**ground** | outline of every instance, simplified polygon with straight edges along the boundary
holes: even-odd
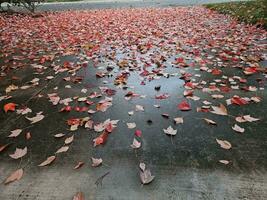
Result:
[[[72,199],[77,192],[82,192],[86,199],[224,199],[253,199],[262,200],[267,198],[267,159],[266,82],[266,31],[255,26],[242,24],[231,18],[200,6],[192,7],[138,8],[110,9],[45,13],[38,18],[25,15],[0,15],[1,71],[0,160],[0,199],[51,200],[59,200]],[[5,184],[12,173],[19,169],[23,170],[22,176],[17,174],[12,182]],[[103,160],[99,166],[91,160],[92,157]],[[51,163],[42,164],[49,156],[55,156]],[[148,181],[149,175],[147,169],[155,178],[147,184],[141,184]],[[148,175],[147,179],[140,179],[140,173]],[[141,169],[140,163],[145,163],[147,170]],[[24,149],[24,153],[15,152],[16,148]],[[74,169],[79,162],[84,163],[80,168]]]

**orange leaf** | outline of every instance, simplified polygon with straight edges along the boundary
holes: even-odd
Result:
[[[18,104],[12,103],[8,103],[4,105],[4,110],[7,114],[8,111],[10,111],[14,112],[17,105]]]

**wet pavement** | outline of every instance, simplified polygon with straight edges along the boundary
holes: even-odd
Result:
[[[19,31],[12,32],[13,27],[9,26],[1,31],[1,41],[4,48],[1,53],[1,86],[0,145],[11,144],[1,152],[0,163],[0,181],[4,182],[10,173],[19,168],[25,170],[22,179],[6,185],[0,184],[0,199],[51,200],[60,200],[71,199],[77,191],[82,191],[87,199],[217,199],[267,199],[267,173],[267,123],[265,114],[267,110],[266,101],[266,73],[256,71],[249,75],[244,74],[247,66],[254,67],[256,62],[262,70],[266,68],[264,46],[266,39],[266,32],[257,28],[238,24],[226,17],[212,13],[203,8],[169,8],[165,9],[147,9],[107,11],[75,12],[48,15],[47,20],[42,18],[32,19],[22,18],[32,26],[16,25]],[[108,119],[119,120],[116,128],[109,133],[106,143],[94,147],[93,141],[101,132],[80,125],[76,131],[71,131],[66,121],[70,119],[90,117],[95,125]],[[149,185],[141,185],[139,174],[139,162],[144,162],[151,171],[155,178]],[[77,111],[77,106],[97,111],[97,103],[107,97],[112,98],[112,105],[104,112],[89,113]],[[72,98],[71,112],[59,111],[66,106],[59,102],[54,105],[49,100],[48,95],[54,93],[62,100]],[[15,112],[4,112],[2,108],[9,102],[17,103],[16,109],[28,107],[33,112],[22,115]],[[235,95],[246,98],[261,100],[257,103],[253,100],[249,100],[247,105],[227,105],[225,100],[230,99]],[[227,107],[228,115],[224,116],[211,113],[212,109],[209,105],[218,106],[220,102]],[[28,147],[28,153],[20,159],[15,160],[10,157],[17,147],[21,148]],[[54,154],[64,144],[64,140],[73,135],[75,139],[70,143],[68,152]],[[248,115],[260,119],[255,122],[238,123],[234,117]],[[32,117],[41,110],[45,118],[32,125],[24,116]],[[191,105],[191,111],[181,111],[176,107],[184,99]],[[55,161],[46,167],[36,166],[52,155],[56,155]],[[229,150],[220,147],[215,139],[228,140],[232,146]],[[122,72],[126,75],[126,85],[115,85],[114,82]],[[64,37],[58,36],[55,32],[43,29],[50,22],[56,31],[59,26]],[[102,165],[96,168],[91,166],[91,157],[104,159]],[[168,136],[162,131],[171,125],[178,133],[174,136]],[[105,38],[86,38],[97,29]],[[8,137],[11,130],[22,129],[22,133],[14,138]],[[232,128],[235,123],[245,129],[245,133],[237,133]],[[134,138],[141,142],[141,146],[138,150],[131,147]],[[7,93],[5,91],[11,84],[20,87]],[[136,128],[130,130],[125,123],[136,122]],[[182,117],[184,122],[180,124],[173,123],[175,117]],[[214,120],[218,125],[207,124],[202,118]],[[80,169],[73,169],[80,160],[85,163]],[[79,36],[81,40],[68,35],[68,30]],[[171,95],[165,99],[154,98],[163,94]],[[65,133],[64,138],[55,138],[54,134]],[[136,105],[144,106],[144,111],[136,111]],[[195,83],[195,87],[186,88],[185,83]],[[249,91],[246,86],[255,86],[257,90]],[[18,35],[26,30],[31,30],[26,36]],[[193,88],[193,95],[184,95],[184,91],[191,91]],[[215,94],[224,96],[219,99],[211,97]],[[136,130],[142,130],[141,136],[135,135]],[[208,32],[212,27],[214,31],[209,38]],[[27,132],[31,132],[31,138],[25,138]],[[220,160],[230,161],[228,164],[219,163]],[[222,70],[217,75],[212,69]],[[80,97],[86,97],[86,100],[76,101]],[[102,95],[98,99],[93,92]],[[24,58],[16,57],[9,57],[16,54]],[[98,180],[103,175],[102,185]],[[236,53],[240,46],[241,55]],[[62,22],[57,24],[54,17]],[[129,115],[129,111],[134,111],[134,115]],[[41,34],[44,40],[38,40]],[[228,90],[221,89],[226,85]],[[108,25],[110,29],[102,29]],[[99,37],[97,33],[91,37]],[[60,37],[62,43],[57,43]],[[101,87],[108,87],[101,91]],[[50,39],[49,34],[55,37]],[[192,20],[188,18],[195,15]],[[98,19],[97,24],[93,19]],[[195,36],[195,41],[190,39]],[[140,19],[139,23],[134,19]]]

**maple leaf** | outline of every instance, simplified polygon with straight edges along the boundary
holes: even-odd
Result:
[[[187,111],[191,110],[190,104],[184,100],[179,104],[178,103],[178,108],[182,111]]]
[[[167,129],[163,129],[164,133],[166,133],[168,135],[172,135],[172,136],[177,134],[177,130],[173,129],[170,125]]]

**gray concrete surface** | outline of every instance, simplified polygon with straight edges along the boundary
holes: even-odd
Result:
[[[76,191],[82,191],[87,199],[108,200],[236,200],[267,200],[267,129],[266,112],[267,94],[266,89],[255,93],[263,99],[261,103],[247,105],[241,108],[237,106],[229,106],[230,114],[236,116],[247,112],[252,116],[260,118],[260,122],[241,125],[247,130],[244,134],[235,134],[231,128],[234,119],[208,113],[196,112],[196,108],[203,103],[196,101],[190,101],[193,111],[185,112],[177,111],[177,103],[183,99],[184,81],[178,77],[162,78],[158,80],[148,81],[145,86],[140,85],[139,76],[139,71],[131,71],[127,86],[134,86],[134,92],[148,96],[144,98],[135,98],[130,101],[125,101],[124,96],[130,89],[125,90],[116,88],[113,83],[114,78],[120,71],[116,66],[112,76],[101,79],[94,77],[97,70],[90,61],[88,66],[79,70],[78,75],[85,76],[81,84],[67,83],[62,79],[68,75],[62,72],[56,75],[50,68],[37,75],[31,66],[10,71],[7,77],[1,77],[0,88],[1,95],[5,94],[4,89],[12,83],[20,86],[36,77],[40,78],[40,86],[24,91],[20,90],[12,92],[12,101],[22,105],[28,105],[34,112],[44,111],[45,119],[31,126],[24,117],[18,118],[15,113],[4,114],[2,107],[8,100],[0,101],[0,143],[11,142],[11,146],[0,154],[0,182],[4,181],[8,174],[20,167],[24,167],[24,174],[21,180],[7,185],[0,184],[0,200],[71,200]],[[76,95],[81,95],[81,89],[88,88],[88,92],[97,91],[99,86],[107,86],[118,91],[113,97],[113,105],[104,113],[97,113],[93,115],[94,121],[103,121],[108,118],[120,120],[116,129],[111,133],[106,144],[95,148],[91,143],[98,133],[80,127],[74,134],[75,138],[68,152],[59,154],[52,165],[41,168],[36,166],[47,157],[51,155],[64,143],[64,139],[55,139],[53,135],[62,132],[69,136],[74,133],[69,131],[65,120],[75,117],[86,117],[88,113],[59,113],[59,107],[52,105],[47,98],[48,94],[56,91],[61,97],[72,97]],[[140,184],[138,164],[144,161],[156,177],[152,183],[144,186]],[[126,122],[135,122],[142,133],[142,148],[135,152],[130,146],[133,139],[133,130],[127,129]],[[23,159],[13,160],[8,155],[14,151],[15,147],[28,146],[28,154]],[[23,134],[14,139],[6,138],[14,128],[25,128],[24,133],[28,130],[32,133],[32,137],[28,142]],[[215,141],[216,138],[223,138],[231,141],[233,148],[229,151],[220,148]],[[248,84],[258,85],[257,79],[264,80],[262,87],[266,88],[266,78],[261,74],[256,74],[248,77]],[[244,77],[243,72],[236,68],[223,68],[223,73],[228,76],[236,75]],[[178,130],[177,136],[171,138],[164,134],[162,130],[170,125]],[[91,167],[90,157],[102,157],[104,164],[96,169]],[[207,73],[188,69],[194,75],[199,73],[203,76],[199,80],[203,79],[209,83],[214,81],[214,77]],[[218,101],[199,91],[194,92],[201,100],[207,100],[217,105]],[[128,116],[128,111],[133,110],[136,104],[145,106],[145,112],[136,113],[132,116]],[[76,57],[67,56],[56,58],[55,64],[63,64],[66,60],[75,61]],[[160,101],[153,98],[160,93],[168,93],[172,95],[169,99]],[[218,122],[218,126],[210,126],[203,122],[202,117],[210,118]],[[184,124],[175,125],[172,119],[178,116],[184,117]],[[84,161],[85,165],[81,169],[72,170],[78,161]],[[95,184],[99,177],[109,172],[103,180],[102,186]],[[177,69],[168,64],[166,69],[168,73],[177,72]],[[217,161],[221,159],[227,159],[232,162],[228,165],[223,165]],[[237,91],[238,95],[252,96],[256,94]],[[160,115],[167,112],[171,117],[167,120]],[[153,87],[161,85],[160,92],[155,91]],[[56,77],[49,81],[44,78],[51,75]],[[160,104],[162,108],[156,109],[152,104]],[[40,90],[41,97],[32,96]],[[222,101],[232,96],[229,92]],[[71,90],[64,87],[68,84],[72,85]],[[262,67],[266,67],[266,62],[261,62]],[[148,124],[146,120],[152,120],[153,124]],[[107,84],[103,84],[103,80],[107,80]],[[1,66],[6,65],[0,60]],[[12,80],[14,76],[20,78]],[[58,86],[58,90],[53,89]]]

